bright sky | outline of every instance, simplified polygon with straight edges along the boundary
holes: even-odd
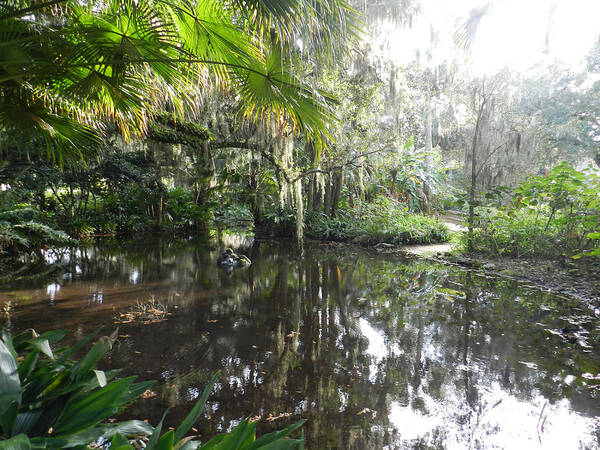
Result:
[[[600,35],[600,0],[493,0],[489,12],[482,17],[469,56],[473,72],[478,75],[493,73],[508,65],[512,69],[522,71],[541,61],[562,60],[575,68],[579,67],[594,42]],[[376,50],[399,63],[407,63],[414,59],[417,48],[423,56],[429,46],[432,29],[438,31],[438,42],[433,53],[431,63],[436,64],[448,59],[452,53],[454,32],[459,24],[464,23],[472,9],[486,4],[488,0],[421,0],[422,12],[411,29],[399,30],[391,24],[387,24],[384,32],[375,39]],[[422,57],[421,62],[425,63],[427,59]]]

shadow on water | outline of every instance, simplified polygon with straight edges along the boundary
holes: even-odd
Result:
[[[171,425],[181,421],[214,371],[221,370],[221,377],[197,430],[206,436],[231,428],[248,415],[260,419],[259,432],[280,428],[300,418],[309,419],[305,427],[308,448],[597,448],[600,444],[600,335],[598,312],[574,300],[556,297],[505,280],[484,278],[456,268],[347,249],[334,251],[308,245],[302,258],[285,241],[255,241],[247,237],[222,235],[215,241],[168,241],[154,236],[127,245],[108,241],[62,253],[63,270],[51,281],[13,287],[0,293],[5,319],[13,330],[69,328],[77,338],[102,325],[107,332],[119,323],[119,337],[106,364],[111,367],[125,367],[124,373],[160,381],[153,389],[125,412],[125,417],[147,418],[155,424],[168,406]],[[250,267],[229,273],[217,268],[215,261],[225,246],[246,254],[254,262]],[[164,314],[155,319],[134,315],[147,303],[160,304]]]

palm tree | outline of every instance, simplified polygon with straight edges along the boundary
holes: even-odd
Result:
[[[126,137],[143,134],[153,109],[166,105],[181,117],[197,103],[203,92],[215,88],[231,90],[239,98],[242,111],[248,119],[285,121],[297,132],[302,132],[319,144],[328,138],[327,128],[333,116],[330,108],[331,98],[293,74],[292,49],[299,39],[328,56],[335,54],[328,30],[337,32],[337,37],[353,39],[356,35],[356,12],[342,0],[234,0],[228,3],[217,0],[91,0],[85,4],[72,0],[47,0],[40,3],[29,0],[13,0],[0,3],[0,151],[27,151],[33,141],[45,148],[48,158],[58,163],[83,156],[98,146],[107,127],[115,127]]]

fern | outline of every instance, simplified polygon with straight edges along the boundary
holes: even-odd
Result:
[[[76,242],[63,231],[57,230],[47,224],[42,223],[43,215],[40,211],[30,207],[22,207],[0,212],[0,253],[8,252],[13,253],[21,253],[25,251],[34,250],[46,245],[68,245]]]

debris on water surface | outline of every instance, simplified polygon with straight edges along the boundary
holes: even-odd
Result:
[[[272,422],[279,419],[290,417],[292,416],[292,414],[287,412],[285,412],[274,416],[271,414],[269,414],[267,418],[265,418],[266,421],[271,422]]]
[[[140,396],[140,398],[145,399],[152,398],[157,396],[156,392],[153,391],[149,389],[145,390]]]
[[[144,324],[158,323],[168,319],[166,318],[172,314],[169,311],[169,307],[156,300],[152,297],[150,301],[142,303],[140,301],[130,308],[127,312],[121,313],[113,319],[115,324],[123,324],[137,322]]]

